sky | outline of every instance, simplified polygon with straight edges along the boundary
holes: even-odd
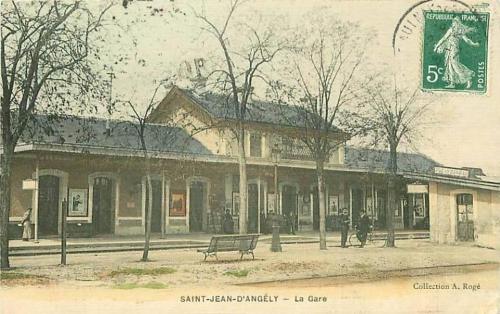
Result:
[[[180,65],[184,62],[193,62],[194,58],[206,57],[217,52],[217,46],[201,33],[198,25],[191,16],[191,7],[198,9],[203,7],[207,15],[219,21],[222,13],[227,12],[227,1],[175,1],[174,5],[188,15],[167,13],[173,3],[165,0],[144,1],[134,1],[127,10],[118,5],[110,11],[125,31],[110,30],[106,42],[111,58],[127,57],[116,64],[112,63],[115,76],[113,83],[113,98],[133,98],[140,104],[148,101],[158,81],[178,72]],[[469,1],[468,3],[490,3],[482,9],[490,12],[488,63],[488,90],[486,94],[475,94],[447,92],[429,92],[425,95],[433,101],[428,115],[433,123],[422,123],[423,137],[416,143],[418,151],[447,166],[460,167],[481,167],[489,176],[500,176],[500,40],[493,40],[500,37],[499,1]],[[379,71],[393,71],[410,85],[419,86],[421,77],[422,26],[409,19],[403,20],[416,25],[407,39],[397,41],[398,53],[394,53],[392,39],[397,23],[403,15],[416,1],[394,0],[312,0],[308,1],[290,0],[256,0],[246,2],[244,15],[251,16],[255,12],[268,16],[278,15],[289,24],[300,28],[305,21],[302,17],[303,12],[316,12],[360,24],[364,31],[374,34],[376,39],[367,50],[367,62],[372,62]],[[434,0],[434,2],[455,11],[462,10],[449,0]],[[163,9],[164,14],[150,15],[154,7]],[[412,13],[422,12],[415,9]]]

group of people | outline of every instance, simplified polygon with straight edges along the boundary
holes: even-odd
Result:
[[[279,224],[285,226],[288,233],[295,235],[295,216],[293,212],[290,212],[288,216],[282,217],[275,217],[275,215],[272,211],[264,220],[263,226],[261,227],[264,233],[272,233],[272,226],[274,223],[273,219],[277,219]],[[222,220],[222,232],[225,234],[234,234],[234,221],[232,216],[230,210],[226,210]]]
[[[360,242],[361,249],[366,243],[368,233],[371,227],[371,223],[369,218],[365,211],[361,211],[359,219],[357,223],[355,224],[356,234],[357,237]],[[346,242],[347,242],[349,228],[350,220],[347,209],[343,209],[341,216],[340,214],[341,234],[341,248],[347,248]]]

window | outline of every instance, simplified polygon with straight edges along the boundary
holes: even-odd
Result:
[[[458,195],[457,196],[457,207],[458,221],[461,222],[469,221],[473,220],[473,198],[471,194],[460,194]]]
[[[425,215],[425,194],[413,194],[413,210],[416,218],[417,217],[424,217]]]
[[[262,138],[261,134],[257,133],[251,133],[250,136],[250,156],[253,157],[262,157]]]

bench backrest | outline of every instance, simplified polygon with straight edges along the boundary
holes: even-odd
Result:
[[[259,234],[248,234],[244,235],[233,235],[213,236],[211,240],[210,244],[208,248],[208,252],[227,251],[237,251],[235,250],[243,251],[254,250],[257,244]]]

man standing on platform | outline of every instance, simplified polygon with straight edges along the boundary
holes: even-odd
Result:
[[[342,214],[340,215],[341,233],[341,247],[343,248],[347,248],[346,244],[348,235],[349,226],[350,220],[349,218],[347,209],[344,208]]]
[[[357,231],[357,236],[359,240],[361,243],[360,247],[362,248],[366,244],[367,236],[368,233],[371,226],[369,218],[365,211],[361,211],[361,213],[359,221],[357,227],[358,233]]]

